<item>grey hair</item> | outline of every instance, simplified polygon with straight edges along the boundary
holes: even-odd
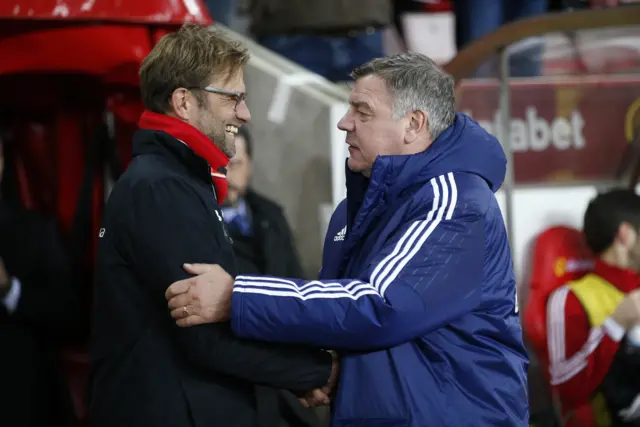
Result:
[[[385,57],[376,58],[353,70],[351,75],[355,80],[371,75],[377,76],[384,80],[393,98],[392,114],[394,121],[415,110],[420,110],[427,113],[428,123],[428,130],[433,141],[447,128],[455,121],[455,95],[453,78],[448,74],[431,59],[423,54],[412,52]]]

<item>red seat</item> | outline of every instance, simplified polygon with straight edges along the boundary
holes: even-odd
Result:
[[[594,257],[586,244],[582,233],[576,229],[564,226],[554,226],[541,233],[536,239],[533,246],[531,273],[528,302],[524,311],[523,322],[524,332],[541,366],[548,366],[547,330],[546,325],[546,305],[548,297],[554,290],[572,280],[578,279],[591,270],[594,264]],[[549,387],[549,374],[545,368],[543,373],[548,390],[553,396],[553,391]]]
[[[527,336],[536,349],[546,350],[546,300],[552,291],[570,281],[581,277],[593,268],[594,256],[588,248],[580,231],[566,226],[555,226],[544,231],[536,238],[533,248],[533,252],[529,290],[529,299],[524,314],[524,326]]]

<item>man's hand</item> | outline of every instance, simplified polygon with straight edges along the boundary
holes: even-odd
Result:
[[[314,407],[322,405],[328,405],[330,402],[330,397],[333,393],[339,377],[339,360],[337,355],[335,352],[331,351],[333,358],[332,368],[327,385],[319,389],[315,389],[299,397],[299,400],[302,406],[306,408]]]
[[[315,389],[302,395],[298,397],[300,404],[305,408],[311,408],[319,406],[330,405],[330,399],[324,388],[320,389]]]
[[[640,290],[634,290],[626,295],[616,309],[611,317],[614,320],[627,331],[637,324],[640,324]]]
[[[183,327],[209,323],[223,322],[230,318],[231,302],[234,280],[220,265],[200,264],[184,264],[184,270],[196,276],[173,283],[167,290],[165,294],[173,318],[177,320],[177,324]]]

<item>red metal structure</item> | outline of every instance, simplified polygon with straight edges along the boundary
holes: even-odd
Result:
[[[1,119],[4,138],[19,141],[15,146],[21,198],[26,206],[56,213],[65,229],[71,227],[77,193],[80,185],[86,148],[92,129],[101,122],[106,111],[112,113],[116,123],[112,126],[120,135],[136,121],[140,109],[137,71],[141,61],[161,36],[187,22],[210,24],[211,20],[203,6],[196,0],[149,0],[137,2],[125,2],[117,0],[20,0],[0,3],[0,79],[5,95],[0,103]],[[126,151],[121,153],[124,163],[129,158]],[[26,155],[30,162],[23,162]]]
[[[4,143],[7,166],[5,182],[12,184],[13,196],[28,208],[46,213],[57,218],[77,262],[77,268],[83,272],[89,293],[96,238],[105,196],[105,175],[116,169],[122,170],[130,159],[131,137],[142,109],[139,94],[138,70],[140,63],[160,37],[187,22],[209,25],[212,21],[200,0],[155,0],[133,1],[111,0],[8,0],[0,3],[0,86],[4,90],[0,102],[0,137]],[[86,422],[84,399],[88,362],[82,350],[67,353],[63,356],[78,417]]]

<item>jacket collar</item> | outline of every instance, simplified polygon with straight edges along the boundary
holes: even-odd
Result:
[[[366,230],[368,224],[388,206],[393,205],[394,201],[403,195],[405,191],[416,186],[421,186],[435,175],[431,172],[430,165],[437,157],[432,150],[438,141],[437,139],[430,148],[420,153],[409,155],[398,155],[378,156],[374,163],[370,179],[361,174],[350,170],[348,166],[348,159],[345,165],[347,196],[347,211],[348,223],[353,231],[357,236],[361,235],[357,230]],[[439,146],[445,144],[440,142]]]
[[[416,154],[408,155],[394,155],[378,156],[373,165],[370,179],[366,178],[359,173],[351,171],[345,162],[348,208],[348,220],[354,230],[361,226],[365,216],[369,216],[371,211],[393,203],[393,201],[402,195],[404,191],[415,186],[420,186],[432,178],[442,173],[440,165],[447,150],[458,142],[465,126],[456,126],[452,125],[441,134],[431,145],[427,150]]]

